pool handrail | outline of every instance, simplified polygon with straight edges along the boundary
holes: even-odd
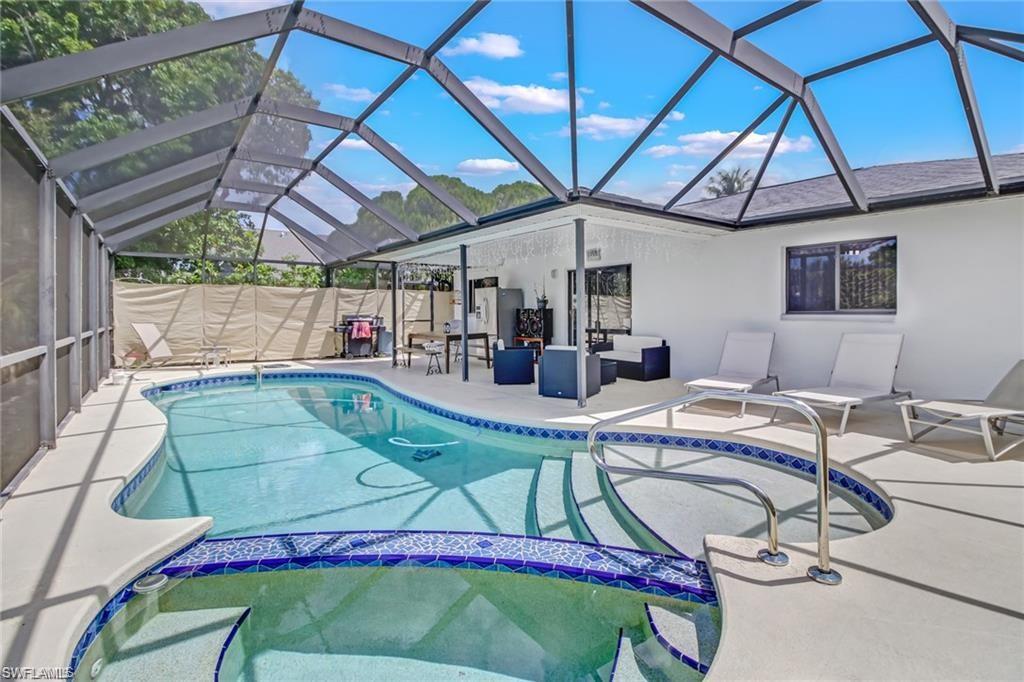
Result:
[[[758,551],[758,558],[771,565],[782,566],[788,564],[788,557],[778,549],[778,530],[777,511],[771,499],[761,488],[743,479],[613,465],[607,463],[604,454],[604,442],[597,439],[598,434],[608,428],[630,420],[671,409],[691,405],[709,400],[750,403],[790,409],[804,416],[815,432],[816,454],[817,521],[817,564],[808,568],[807,575],[817,582],[832,585],[840,585],[842,578],[838,571],[831,568],[829,542],[828,478],[829,466],[826,428],[819,414],[804,402],[787,396],[766,395],[724,390],[705,390],[639,408],[596,422],[588,429],[587,442],[588,450],[596,466],[608,473],[670,479],[715,485],[729,485],[743,488],[754,494],[765,508],[768,524],[768,549]],[[629,445],[648,445],[642,442]]]

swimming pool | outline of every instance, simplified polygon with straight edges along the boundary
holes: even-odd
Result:
[[[374,378],[319,372],[282,372],[265,375],[262,387],[246,374],[182,382],[150,389],[144,394],[168,416],[164,446],[112,503],[117,511],[141,519],[210,515],[214,522],[208,536],[149,569],[171,578],[158,594],[138,594],[129,584],[108,603],[76,647],[71,667],[113,682],[191,662],[221,680],[312,679],[337,670],[356,670],[360,679],[605,679],[621,663],[620,678],[691,679],[707,671],[717,646],[720,617],[713,582],[699,555],[702,535],[712,532],[764,537],[763,514],[758,504],[708,487],[680,485],[671,491],[672,505],[651,507],[636,479],[604,476],[590,461],[579,429],[518,426],[452,412],[391,390]],[[788,541],[814,538],[812,470],[806,460],[758,447],[708,439],[616,433],[608,453],[638,462],[650,452],[660,466],[740,475],[766,488],[780,506],[782,536]],[[891,512],[884,501],[860,483],[833,471],[832,537],[860,533],[882,524]]]
[[[754,501],[736,503],[736,494],[718,499],[723,490],[675,484],[674,504],[690,505],[676,515],[689,521],[683,547],[667,543],[634,516],[619,491],[629,493],[637,481],[612,483],[590,463],[578,431],[544,430],[546,438],[506,433],[466,418],[467,423],[425,410],[381,385],[355,377],[298,376],[281,373],[258,389],[251,381],[175,386],[153,392],[149,398],[167,415],[168,429],[161,461],[124,504],[123,513],[138,518],[213,517],[212,538],[274,533],[331,530],[400,529],[480,531],[571,539],[697,556],[701,551],[699,539],[709,532],[764,536],[762,513]],[[794,510],[815,498],[809,473],[726,453],[720,441],[703,441],[692,448],[667,449],[675,453],[698,452],[704,461],[688,465],[752,479],[777,499],[785,540],[811,540],[816,536],[812,513],[785,513],[790,500]],[[883,522],[875,510],[852,495],[833,494],[834,538],[865,531]],[[626,443],[614,447],[615,454],[647,447]]]

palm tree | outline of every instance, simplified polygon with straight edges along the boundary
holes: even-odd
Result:
[[[716,171],[705,188],[706,195],[716,198],[732,195],[745,191],[752,184],[751,170],[737,166],[731,169],[724,169]]]

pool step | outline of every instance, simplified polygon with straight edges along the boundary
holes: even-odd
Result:
[[[118,647],[117,653],[103,666],[97,678],[98,682],[133,682],[146,679],[212,680],[223,645],[240,617],[246,612],[247,608],[213,608],[205,609],[156,613]],[[88,679],[89,671],[84,671],[83,679]]]
[[[715,610],[707,606],[701,606],[685,614],[676,613],[661,607],[645,604],[649,626],[657,642],[675,659],[701,673],[706,673],[712,661],[718,646],[720,632],[715,617]]]
[[[602,544],[672,554],[679,554],[647,528],[620,499],[607,475],[595,465],[587,452],[574,452],[571,469],[572,495],[584,524],[596,542]]]
[[[581,535],[582,524],[576,515],[576,511],[568,493],[570,465],[569,460],[564,458],[547,457],[542,460],[535,495],[536,521],[540,536],[567,540],[582,539],[589,539]]]
[[[612,682],[642,682],[647,679],[640,670],[630,637],[620,631],[620,636],[614,662],[610,665],[607,677],[602,673],[602,678]]]

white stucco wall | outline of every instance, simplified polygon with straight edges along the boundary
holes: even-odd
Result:
[[[1015,196],[755,230],[705,239],[662,236],[598,227],[588,230],[588,246],[601,245],[603,265],[633,263],[633,333],[661,335],[671,343],[673,375],[684,379],[714,371],[726,330],[774,330],[777,335],[773,364],[785,388],[825,383],[842,332],[903,332],[906,338],[897,384],[925,394],[971,397],[984,395],[1015,361],[1024,356],[1024,198]],[[789,318],[783,315],[783,250],[786,246],[890,235],[898,237],[898,314],[868,319],[845,316]],[[502,286],[523,288],[527,302],[532,301],[534,284],[544,282],[555,313],[556,342],[565,342],[567,325],[566,272],[572,265],[571,230],[566,228],[533,237],[538,243],[503,256],[500,248],[479,247],[472,275],[498,274]]]

